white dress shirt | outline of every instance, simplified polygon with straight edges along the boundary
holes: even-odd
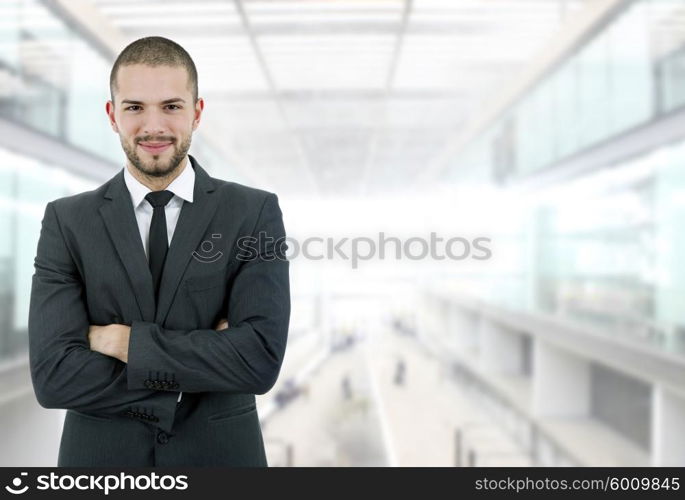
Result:
[[[192,203],[195,179],[195,172],[186,156],[186,164],[182,171],[166,189],[174,194],[170,201],[165,207],[165,213],[167,228],[168,244],[170,245],[184,201]],[[154,207],[144,198],[151,190],[135,178],[125,165],[124,170],[124,179],[130,194],[139,230],[146,256],[149,260],[149,231]],[[181,402],[182,392],[181,391],[177,402]]]

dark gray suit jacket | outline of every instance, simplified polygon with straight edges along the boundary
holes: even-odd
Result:
[[[290,313],[289,273],[282,214],[275,194],[210,177],[191,155],[190,164],[196,173],[193,203],[184,202],[165,263],[158,307],[155,303],[152,280],[122,170],[98,189],[47,203],[37,250],[31,293],[29,323],[31,377],[38,402],[44,407],[67,409],[58,460],[58,466],[145,466],[164,465],[213,466],[218,465],[267,466],[254,395],[267,392],[277,379],[285,351]],[[89,349],[88,336],[89,324],[106,325],[114,322],[132,326],[127,364]],[[229,328],[218,332],[213,329],[220,318],[228,318]],[[239,244],[238,237],[253,237]],[[177,404],[179,390],[183,392],[182,401]]]

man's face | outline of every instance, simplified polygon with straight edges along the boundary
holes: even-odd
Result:
[[[170,175],[179,167],[186,155],[191,143],[192,132],[197,128],[204,105],[203,101],[200,97],[197,103],[193,103],[193,96],[188,84],[188,74],[184,67],[160,66],[154,67],[140,64],[119,67],[117,78],[117,87],[114,94],[115,104],[108,100],[106,109],[113,130],[119,134],[122,146],[131,165],[146,175],[154,177],[164,177]]]

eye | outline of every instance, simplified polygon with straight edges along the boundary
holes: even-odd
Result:
[[[125,110],[135,111],[139,110],[136,108],[140,108],[140,106],[138,105],[132,105],[127,107],[126,106]],[[135,108],[137,109],[132,109]]]
[[[174,109],[172,110],[181,109],[181,107],[175,104],[170,104],[166,106],[169,109]],[[172,107],[174,108],[169,108]]]

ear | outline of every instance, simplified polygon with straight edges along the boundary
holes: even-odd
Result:
[[[108,100],[106,104],[106,112],[108,116],[110,124],[114,132],[119,133],[119,130],[116,122],[114,110],[114,105],[112,101]]]
[[[194,118],[192,130],[196,130],[199,125],[201,119],[201,115],[203,111],[204,107],[204,102],[203,98],[199,97],[198,100],[195,105],[194,114]]]

